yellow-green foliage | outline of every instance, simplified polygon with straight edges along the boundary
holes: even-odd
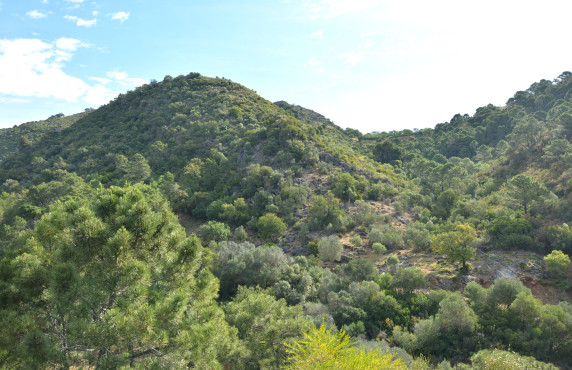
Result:
[[[393,355],[384,352],[380,350],[367,350],[355,348],[354,343],[348,335],[342,330],[333,334],[331,329],[327,329],[324,323],[319,328],[315,328],[305,335],[305,340],[296,341],[291,345],[287,345],[287,351],[289,355],[289,363],[284,369],[353,369],[405,369],[406,365],[400,358],[393,359]]]
[[[554,365],[535,360],[533,357],[526,356],[522,356],[516,353],[512,352],[495,349],[496,350],[483,350],[472,356],[471,360],[472,360],[473,369],[492,370],[535,369],[549,370],[558,369]]]

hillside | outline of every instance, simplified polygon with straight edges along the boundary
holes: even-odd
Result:
[[[0,161],[5,159],[9,155],[16,152],[22,148],[37,142],[47,133],[55,131],[60,131],[70,126],[80,119],[88,114],[89,110],[85,112],[79,113],[69,116],[65,116],[61,114],[54,115],[45,120],[24,123],[12,128],[0,129]]]
[[[432,129],[363,135],[354,129],[343,130],[317,112],[283,102],[271,103],[251,90],[229,80],[191,74],[144,85],[85,115],[66,128],[48,131],[21,145],[0,164],[0,259],[0,321],[6,329],[0,331],[0,365],[9,367],[66,366],[154,366],[173,367],[278,368],[295,360],[289,346],[313,325],[343,329],[380,360],[417,368],[448,368],[470,362],[477,368],[485,361],[503,361],[541,368],[554,368],[529,356],[566,368],[572,360],[572,313],[569,256],[572,252],[571,138],[572,74],[564,73],[553,81],[541,81],[510,99],[504,107],[480,107],[474,116],[458,115]],[[315,338],[327,341],[331,333],[316,329]],[[204,333],[202,341],[191,333]]]

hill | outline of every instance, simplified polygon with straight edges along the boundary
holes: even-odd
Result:
[[[81,118],[86,116],[90,110],[86,110],[86,112],[78,113],[67,117],[62,114],[56,114],[43,121],[27,122],[12,128],[0,129],[0,160],[4,160],[9,155],[17,152],[20,148],[25,147],[37,142],[47,133],[55,131],[60,131],[70,126]]]
[[[504,107],[481,107],[474,116],[458,115],[433,129],[361,135],[357,130],[343,130],[317,112],[283,102],[272,103],[233,81],[191,74],[144,85],[83,116],[64,129],[47,132],[10,154],[0,165],[0,259],[0,323],[0,365],[8,367],[69,366],[200,366],[236,368],[276,368],[287,365],[296,352],[290,346],[313,324],[324,329],[309,332],[312,338],[330,343],[328,325],[362,339],[355,345],[370,352],[351,351],[350,355],[395,356],[395,365],[428,368],[471,361],[477,367],[485,361],[551,368],[526,355],[565,366],[570,363],[572,323],[569,283],[572,242],[570,188],[570,130],[572,74],[565,73],[553,81],[541,81],[510,99]],[[187,229],[185,238],[171,211]],[[510,348],[520,354],[501,351],[493,348]],[[413,356],[429,356],[434,363]]]

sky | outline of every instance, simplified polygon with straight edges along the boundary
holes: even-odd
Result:
[[[116,96],[150,81],[196,72],[209,77],[224,77],[248,87],[270,101],[284,100],[319,112],[343,128],[350,127],[365,132],[424,128],[448,121],[456,114],[474,114],[476,108],[490,104],[501,106],[515,93],[542,79],[553,80],[563,72],[572,70],[572,50],[570,46],[572,1],[487,0],[473,1],[449,0],[271,0],[120,0],[0,0],[0,127],[10,127],[25,122],[44,119],[56,113],[71,114],[106,104]]]

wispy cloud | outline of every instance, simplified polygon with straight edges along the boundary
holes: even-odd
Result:
[[[28,103],[31,101],[24,99],[16,98],[12,98],[0,97],[0,102],[3,103]]]
[[[73,22],[75,22],[77,26],[88,27],[88,28],[96,25],[97,23],[97,19],[88,20],[80,18],[76,16],[65,15],[64,18]]]
[[[372,46],[372,41],[368,39],[363,43],[358,46],[358,50],[348,52],[341,55],[339,57],[343,62],[346,66],[350,67],[354,66],[365,59],[366,54]]]
[[[64,0],[67,2],[77,4],[82,3],[86,0]]]
[[[43,13],[37,10],[33,10],[26,13],[26,14],[29,18],[36,19],[40,19],[45,18],[49,15],[47,13]]]
[[[56,40],[55,44],[57,48],[65,51],[71,52],[75,51],[81,47],[89,47],[90,45],[81,41],[77,39],[69,38],[61,38],[57,40]]]
[[[111,16],[111,20],[119,20],[121,24],[122,23],[128,19],[130,15],[130,13],[129,12],[119,11],[121,12],[112,13]]]
[[[309,11],[309,18],[314,19],[322,18],[329,19],[334,18],[351,13],[362,10],[374,8],[379,5],[379,1],[373,0],[305,0],[304,5]]]
[[[147,81],[141,78],[130,78],[126,72],[118,72],[114,71],[116,72],[110,72],[106,73],[107,77],[111,78],[120,84],[124,86],[138,86],[147,83]]]
[[[323,38],[324,30],[325,29],[321,29],[315,32],[310,35],[311,38],[317,38],[321,39]]]
[[[324,64],[324,62],[322,61],[317,60],[315,57],[311,57],[307,63],[307,65],[311,66],[312,67],[316,67]]]
[[[305,67],[309,67],[318,72],[323,73],[327,70],[323,67],[324,63],[323,61],[319,60],[315,57],[310,57],[310,59],[306,62],[304,64]]]
[[[90,77],[90,79],[95,81],[103,85],[104,85],[108,84],[112,82],[112,80],[108,78],[92,77]]]

